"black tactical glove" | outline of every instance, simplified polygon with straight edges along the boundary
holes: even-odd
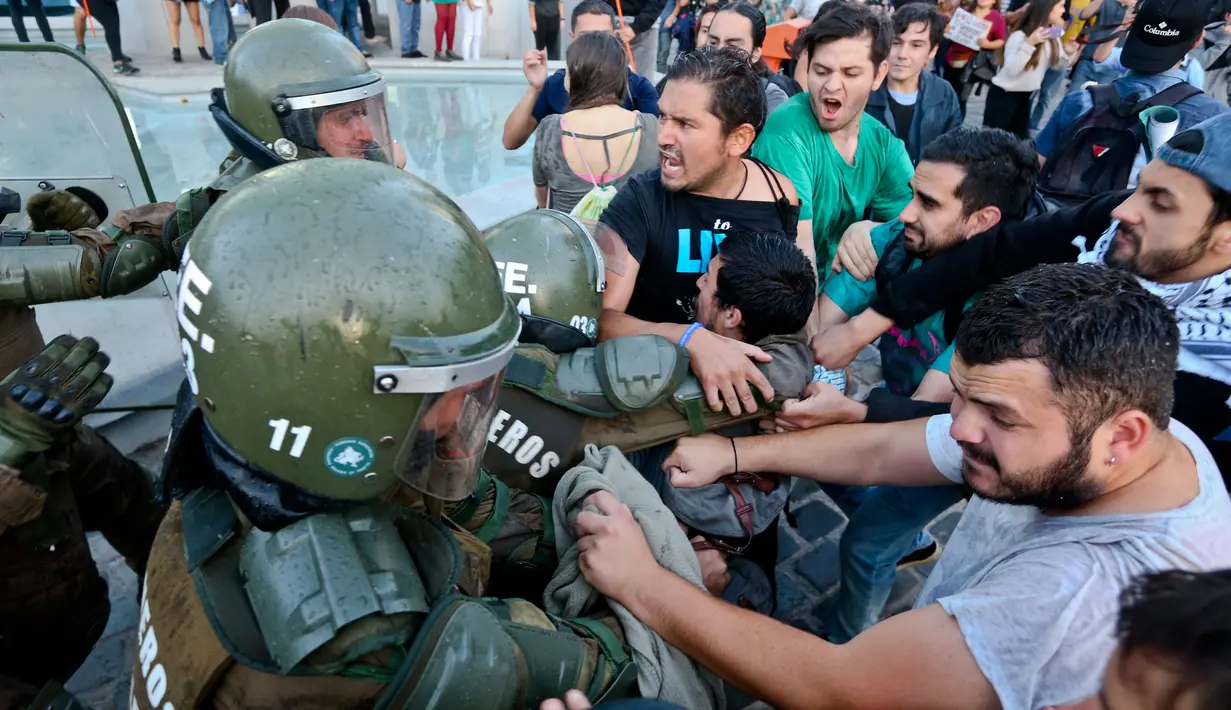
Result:
[[[100,351],[97,341],[88,337],[80,340],[68,335],[61,335],[51,342],[46,348],[0,382],[0,463],[19,469],[25,466],[33,457],[57,444],[71,441],[76,424],[102,401],[113,385],[113,378],[103,372],[109,363],[109,357]]]
[[[54,230],[73,231],[85,228],[96,228],[101,222],[100,217],[86,201],[69,191],[52,189],[39,192],[28,198],[26,207],[32,226],[32,231],[47,231]]]

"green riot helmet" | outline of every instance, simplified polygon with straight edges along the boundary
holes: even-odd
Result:
[[[487,229],[483,237],[501,272],[503,287],[515,304],[519,313],[538,319],[545,318],[576,329],[592,339],[597,336],[597,323],[602,310],[602,294],[606,287],[605,270],[602,255],[588,229],[571,215],[554,210],[540,209],[513,216]]]
[[[235,150],[265,169],[292,160],[315,157],[363,158],[393,164],[394,152],[386,111],[385,81],[371,69],[360,51],[340,33],[313,21],[290,18],[264,23],[244,34],[231,50],[224,71],[224,89],[214,91],[211,112]]]
[[[341,502],[379,497],[399,480],[430,496],[452,502],[472,493],[494,410],[495,395],[519,333],[520,320],[501,288],[497,269],[471,221],[449,199],[419,179],[393,167],[369,161],[311,160],[277,167],[241,184],[207,212],[183,257],[176,308],[187,377],[208,429],[244,467],[294,491]]]

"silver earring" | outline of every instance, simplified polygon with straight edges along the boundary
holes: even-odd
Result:
[[[1116,458],[1115,456],[1111,456],[1107,463],[1109,464],[1107,465],[1114,465],[1116,462]]]

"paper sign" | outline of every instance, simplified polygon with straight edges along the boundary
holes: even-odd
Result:
[[[991,22],[979,19],[971,13],[959,8],[946,28],[944,36],[953,42],[975,50],[979,49],[979,40],[986,37],[991,27]]]

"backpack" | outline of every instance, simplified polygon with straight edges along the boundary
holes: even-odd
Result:
[[[1172,106],[1202,92],[1186,82],[1180,82],[1143,101],[1134,94],[1124,99],[1113,84],[1101,84],[1089,88],[1093,103],[1091,110],[1063,130],[1055,151],[1045,164],[1040,174],[1038,188],[1045,198],[1062,207],[1080,204],[1097,195],[1126,188],[1139,150],[1146,139],[1138,116],[1146,109],[1155,106]]]

